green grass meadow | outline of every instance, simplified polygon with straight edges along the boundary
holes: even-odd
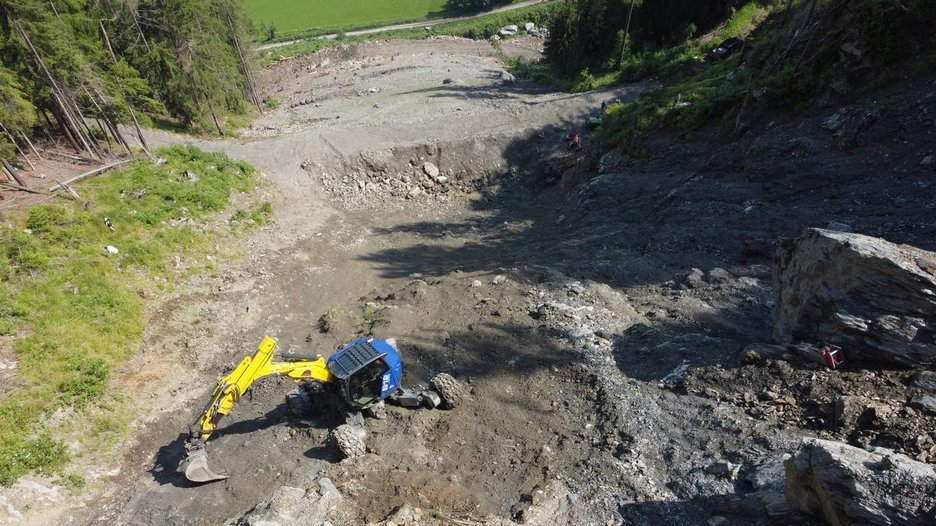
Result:
[[[136,161],[128,168],[75,184],[82,201],[53,199],[7,219],[0,230],[0,344],[15,357],[17,368],[11,390],[8,383],[0,399],[0,484],[7,486],[29,471],[61,476],[63,481],[80,485],[78,480],[62,471],[70,455],[62,436],[60,414],[73,414],[80,421],[94,419],[88,427],[108,436],[120,427],[109,382],[115,370],[141,345],[145,324],[145,298],[169,290],[188,274],[214,272],[215,239],[264,221],[271,211],[269,203],[256,203],[252,210],[235,212],[226,222],[211,219],[229,209],[232,193],[253,191],[256,179],[252,166],[189,147],[177,146],[157,151],[167,161],[159,167],[147,159]],[[119,253],[110,255],[104,247],[117,246]],[[114,229],[104,223],[108,216]]]
[[[447,0],[346,0],[340,1],[318,0],[245,0],[244,5],[248,16],[258,28],[272,25],[275,29],[275,40],[279,40],[346,30],[417,21],[453,15],[446,8]]]

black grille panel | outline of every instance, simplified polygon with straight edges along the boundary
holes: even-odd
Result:
[[[358,370],[371,362],[381,355],[370,342],[365,341],[360,343],[355,344],[349,348],[342,350],[341,355],[329,363],[329,368],[334,375],[340,379],[346,379]]]

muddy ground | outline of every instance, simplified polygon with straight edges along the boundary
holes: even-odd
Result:
[[[826,371],[794,356],[738,361],[741,350],[751,343],[771,341],[772,290],[770,240],[834,222],[900,243],[936,250],[932,164],[920,163],[933,152],[936,84],[925,78],[842,107],[818,107],[804,115],[767,114],[739,138],[723,139],[714,131],[652,136],[649,159],[629,163],[588,149],[574,160],[546,161],[563,153],[565,135],[608,99],[637,97],[646,84],[574,96],[523,81],[502,84],[498,56],[488,44],[451,38],[418,42],[382,42],[350,47],[279,64],[269,71],[266,89],[281,106],[256,121],[240,140],[195,143],[251,162],[266,174],[260,193],[275,204],[274,221],[244,240],[242,259],[199,279],[154,310],[145,346],[119,381],[137,409],[131,440],[80,496],[69,496],[34,478],[3,498],[26,522],[148,524],[215,524],[238,520],[284,485],[308,489],[327,476],[344,498],[327,516],[336,525],[381,523],[401,504],[421,510],[419,524],[629,524],[810,523],[782,504],[779,460],[805,436],[833,437],[863,446],[886,445],[923,460],[936,461],[936,416],[909,406],[913,371],[871,370],[848,364],[843,371]],[[266,378],[234,409],[208,447],[214,468],[232,474],[226,481],[195,487],[175,472],[187,426],[198,414],[216,380],[269,333],[284,350],[327,354],[343,343],[366,332],[399,339],[408,384],[425,384],[434,373],[449,372],[464,382],[471,395],[453,410],[415,411],[391,407],[386,420],[367,420],[369,454],[342,462],[326,440],[335,417],[292,418],[282,400],[291,382]],[[854,415],[836,419],[834,403],[841,395],[856,395]],[[690,365],[684,381],[665,386],[660,379],[684,361]],[[542,42],[505,46],[528,55]],[[327,333],[317,323],[328,310],[335,314]],[[441,169],[435,179],[425,174],[425,161]],[[154,132],[151,142],[181,140]]]

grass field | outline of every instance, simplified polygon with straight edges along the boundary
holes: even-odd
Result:
[[[314,38],[300,41],[291,45],[263,51],[261,55],[264,62],[268,64],[284,58],[307,55],[328,47],[341,43],[351,43],[377,39],[422,39],[437,35],[448,35],[476,39],[487,39],[508,24],[522,24],[526,22],[533,22],[538,26],[546,26],[557,2],[546,2],[509,11],[485,15],[466,20],[462,20],[436,25],[429,32],[421,28],[389,31],[374,35],[362,35],[345,37],[338,40],[316,39]]]
[[[177,145],[157,152],[167,161],[160,167],[147,160],[136,161],[127,169],[80,182],[74,186],[84,201],[50,201],[8,218],[15,227],[0,229],[0,345],[15,354],[16,378],[5,385],[0,402],[0,485],[8,486],[30,470],[60,476],[78,486],[81,476],[62,473],[70,452],[61,434],[69,432],[67,422],[90,429],[82,435],[91,445],[120,430],[122,420],[114,416],[119,393],[107,391],[108,379],[141,343],[146,322],[143,297],[170,288],[189,273],[214,272],[213,244],[221,235],[264,222],[271,211],[268,203],[258,203],[250,210],[240,210],[219,226],[208,226],[210,218],[228,209],[231,194],[253,190],[256,179],[254,168],[216,153],[208,153]],[[115,255],[103,250],[107,244],[120,248]],[[104,219],[111,219],[114,230],[107,228]],[[77,415],[69,421],[55,415]]]
[[[416,21],[454,15],[446,7],[447,0],[346,0],[340,1],[318,0],[245,0],[244,5],[248,15],[261,34],[262,27],[274,27],[276,40],[338,31]]]

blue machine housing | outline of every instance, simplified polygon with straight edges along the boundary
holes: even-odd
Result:
[[[376,338],[361,338],[338,349],[326,362],[326,367],[341,383],[343,396],[350,405],[357,407],[365,407],[382,400],[395,392],[400,385],[403,371],[399,352],[387,341]],[[356,396],[361,394],[353,385],[352,378],[365,382],[363,387],[367,387],[372,399],[365,401],[366,397]],[[379,387],[377,383],[378,377],[359,379],[354,375],[369,377],[376,372],[379,376]],[[357,388],[363,388],[359,384]]]

